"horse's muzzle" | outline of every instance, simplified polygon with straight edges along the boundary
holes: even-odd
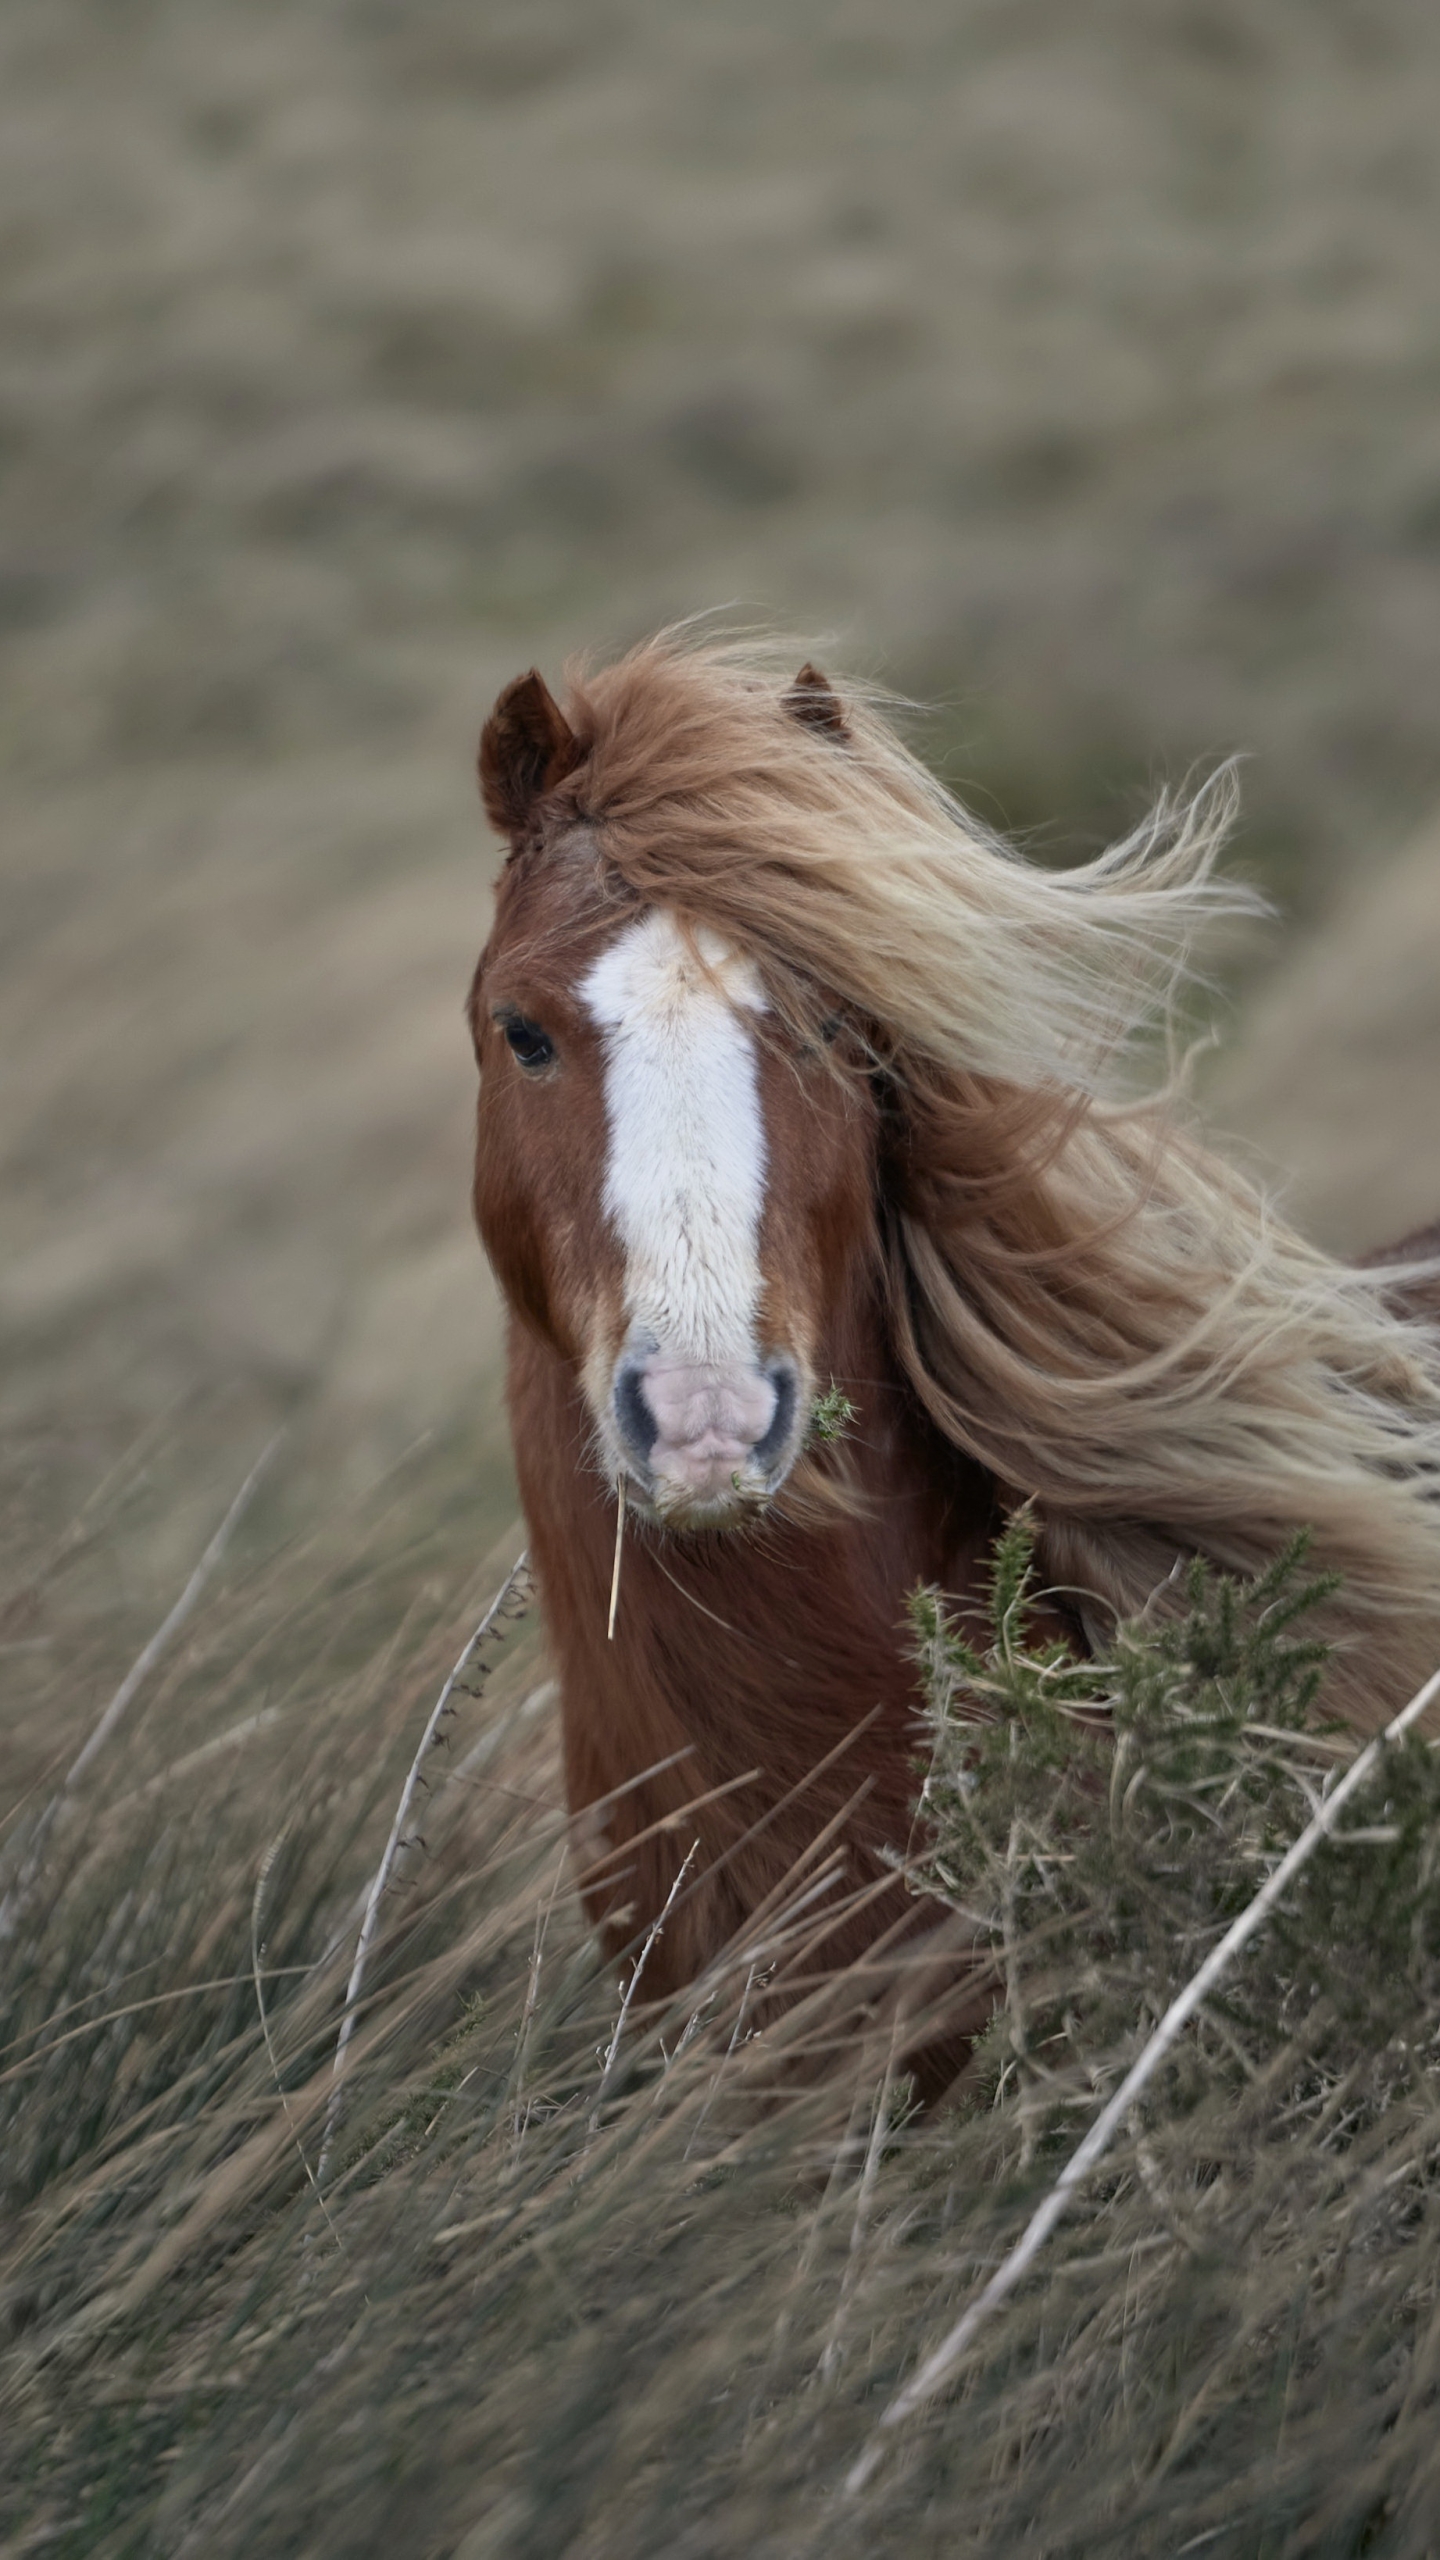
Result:
[[[641,1506],[665,1524],[680,1527],[725,1526],[762,1506],[790,1470],[803,1436],[799,1379],[794,1361],[778,1354],[760,1364],[690,1362],[657,1352],[623,1358],[614,1377],[613,1416],[625,1468]]]

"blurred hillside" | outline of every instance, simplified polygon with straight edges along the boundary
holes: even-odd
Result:
[[[3,941],[5,1414],[37,1480],[82,1483],[157,1416],[226,1477],[275,1413],[301,1408],[324,1466],[379,1462],[428,1427],[502,1487],[495,1311],[465,1216],[469,1068],[459,1006],[483,925],[488,867],[470,784],[477,717],[505,675],[727,600],[802,630],[940,704],[926,737],[983,808],[1062,853],[1130,813],[1150,780],[1224,751],[1248,753],[1249,857],[1314,927],[1440,800],[1440,159],[1440,18],[1414,0],[1108,1],[1079,15],[1045,0],[762,7],[748,0],[12,0],[0,20],[0,589],[6,926]],[[1394,1214],[1381,1157],[1440,1204],[1433,1004],[1424,1054],[1365,1052],[1375,1078],[1333,1163],[1356,1185],[1353,1223],[1325,1193],[1331,1087],[1304,1070],[1266,1120],[1237,1069],[1220,1094],[1227,1120],[1307,1159],[1305,1205],[1346,1240]],[[1433,856],[1395,915],[1415,973],[1439,936]],[[1384,978],[1380,926],[1335,967]]]
[[[1300,941],[1246,1010],[1242,1034],[1210,1081],[1209,1101],[1222,1125],[1245,1132],[1259,1164],[1299,1224],[1341,1253],[1401,1239],[1440,1217],[1440,820],[1434,820],[1380,872],[1356,863],[1324,924]]]

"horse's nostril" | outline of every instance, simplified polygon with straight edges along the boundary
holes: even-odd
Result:
[[[647,1467],[657,1434],[656,1419],[645,1397],[641,1372],[632,1368],[621,1370],[616,1383],[614,1400],[618,1424],[626,1445],[642,1467]]]
[[[788,1360],[778,1359],[768,1364],[768,1375],[775,1397],[775,1406],[768,1428],[752,1450],[753,1461],[767,1471],[785,1450],[793,1427],[796,1406],[797,1382],[794,1366]]]

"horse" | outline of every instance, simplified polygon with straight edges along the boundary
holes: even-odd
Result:
[[[1440,1357],[1432,1327],[1435,1236],[1373,1269],[1344,1267],[1304,1239],[1191,1127],[1174,1073],[1142,1074],[1202,927],[1260,903],[1216,869],[1235,798],[1225,771],[1077,869],[1044,871],[980,826],[906,748],[878,698],[742,645],[663,633],[599,671],[573,673],[563,708],[534,669],[506,686],[484,726],[478,763],[485,812],[508,848],[468,1008],[480,1074],[473,1210],[508,1309],[507,1389],[516,1467],[561,1687],[565,1780],[586,1908],[612,1958],[647,1943],[647,1992],[663,1997],[694,1981],[821,1847],[843,1858],[847,1888],[819,1929],[819,1960],[839,1970],[926,1922],[904,1879],[921,1777],[907,1596],[935,1584],[961,1616],[980,1609],[997,1531],[1021,1501],[1032,1506],[1052,1628],[1079,1651],[1166,1590],[1185,1557],[1250,1574],[1306,1526],[1315,1567],[1343,1577],[1318,1618],[1334,1649],[1326,1703],[1358,1730],[1374,1730],[1440,1657]]]

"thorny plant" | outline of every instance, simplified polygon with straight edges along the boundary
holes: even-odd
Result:
[[[816,1395],[812,1402],[810,1414],[810,1432],[816,1440],[825,1444],[845,1439],[856,1418],[856,1406],[832,1378],[829,1388]]]
[[[1045,1627],[1032,1511],[1021,1508],[996,1544],[983,1635],[966,1630],[932,1588],[911,1603],[931,1750],[919,1797],[927,1843],[911,1880],[961,1914],[1004,1996],[975,2075],[1017,2108],[1025,2162],[1104,2095],[1120,2066],[1312,1818],[1330,1776],[1352,1756],[1353,1743],[1316,1721],[1328,1649],[1304,1632],[1304,1618],[1334,1582],[1306,1574],[1302,1532],[1255,1581],[1240,1582],[1195,1561],[1144,1617],[1118,1629],[1104,1658],[1081,1660]],[[1389,1752],[1351,1817],[1306,1870],[1256,1946],[1206,2006],[1199,2031],[1172,2056],[1162,2107],[1169,2112],[1255,2080],[1287,2049],[1296,2053],[1296,2102],[1322,2107],[1343,2082],[1352,2126],[1365,2081],[1373,2109],[1435,2048],[1430,2025],[1395,2049],[1400,2023],[1433,2018],[1440,1987],[1440,1761],[1426,1742],[1409,1736]]]

